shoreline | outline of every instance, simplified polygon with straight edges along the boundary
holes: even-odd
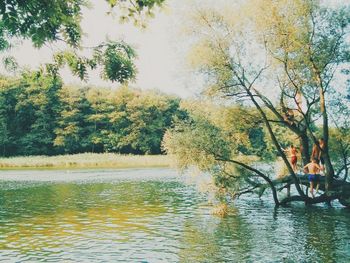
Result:
[[[13,170],[34,170],[38,169],[53,170],[76,169],[90,169],[103,168],[107,169],[109,168],[114,169],[141,168],[165,168],[171,166],[171,161],[168,155],[126,155],[110,153],[85,153],[81,154],[64,155],[50,156],[26,156],[18,157],[0,158],[0,171]]]

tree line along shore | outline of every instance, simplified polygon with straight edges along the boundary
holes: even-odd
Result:
[[[171,141],[176,138],[167,136],[167,131],[185,132],[188,128],[198,123],[198,116],[201,115],[202,121],[206,123],[208,119],[214,120],[220,129],[215,131],[206,139],[215,139],[223,128],[229,136],[238,136],[237,151],[245,156],[255,156],[254,160],[269,161],[274,160],[277,156],[267,131],[263,125],[257,125],[259,119],[257,110],[249,106],[237,106],[219,105],[210,101],[183,99],[152,90],[142,90],[125,86],[117,88],[70,86],[64,85],[61,79],[39,71],[29,71],[16,78],[0,77],[0,158],[0,168],[31,167],[125,167],[169,166],[169,158],[158,156],[169,151]],[[192,127],[186,137],[189,141],[176,140],[174,147],[179,150],[190,145],[203,136],[205,132],[201,131],[197,134],[196,128]],[[331,131],[332,156],[336,159],[341,160],[341,150],[337,142],[343,131],[333,127]],[[285,147],[294,141],[294,135],[285,128],[277,127],[273,129],[278,135],[278,141]],[[199,155],[188,150],[189,154],[194,157]],[[220,147],[220,142],[215,147]]]
[[[162,154],[161,141],[166,128],[170,127],[174,118],[183,118],[185,112],[179,109],[180,98],[168,95],[155,91],[143,91],[124,86],[116,89],[99,87],[85,87],[65,86],[59,78],[38,71],[24,73],[18,78],[0,77],[0,156],[7,157],[14,156],[74,154],[88,152],[99,153],[140,154]]]

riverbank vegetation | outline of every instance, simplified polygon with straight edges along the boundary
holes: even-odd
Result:
[[[125,155],[109,153],[98,154],[94,153],[85,153],[83,154],[62,155],[54,156],[28,156],[20,157],[0,158],[0,169],[59,169],[90,168],[141,168],[164,167],[169,167],[171,163],[169,157],[165,155]]]
[[[73,154],[87,152],[102,153],[109,152],[127,154],[161,154],[161,141],[166,128],[170,126],[173,118],[180,117],[185,113],[179,109],[179,98],[154,91],[145,91],[129,88],[125,86],[115,89],[96,87],[84,87],[64,86],[59,79],[37,72],[26,72],[20,78],[12,79],[1,77],[0,82],[0,156]]]
[[[349,96],[343,96],[348,93],[350,52],[349,43],[350,15],[348,4],[334,9],[323,6],[317,1],[272,1],[250,0],[241,4],[219,5],[202,7],[189,11],[187,31],[193,42],[189,56],[192,67],[207,80],[208,85],[203,93],[206,98],[212,101],[212,108],[196,100],[191,104],[184,105],[190,116],[189,120],[177,122],[174,128],[168,130],[165,136],[164,148],[176,157],[180,169],[195,165],[201,170],[212,174],[220,191],[228,196],[237,197],[243,194],[256,192],[260,195],[268,188],[271,192],[276,205],[283,205],[296,201],[312,204],[338,200],[346,206],[350,206],[350,183],[348,179],[350,155]],[[300,178],[297,171],[293,169],[284,149],[292,144],[297,145],[301,155],[300,168],[310,162],[313,148],[321,152],[325,167],[325,176],[321,183],[322,194],[313,198],[301,188],[302,184],[309,185],[308,181]],[[282,157],[290,175],[281,180],[274,180],[271,169],[263,170],[243,158],[253,153],[257,155],[264,161],[272,154]],[[295,186],[295,190],[291,196],[283,196],[278,193],[291,185]],[[227,105],[227,110],[218,109],[217,105]],[[324,143],[319,143],[322,136]]]

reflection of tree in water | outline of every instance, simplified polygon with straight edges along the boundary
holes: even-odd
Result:
[[[185,220],[184,233],[181,241],[182,247],[179,253],[180,262],[246,262],[250,257],[252,248],[251,245],[252,238],[248,223],[238,215],[234,215],[223,218],[219,218],[213,219],[213,215],[208,215],[209,218],[199,215],[186,221]]]
[[[253,247],[252,241],[254,238],[251,231],[249,223],[238,215],[234,215],[234,216],[226,218],[220,222],[216,230],[215,234],[216,240],[222,247],[222,255],[226,255],[224,259],[228,260],[234,256],[234,258],[237,258],[237,261],[248,261],[252,253]],[[226,241],[230,240],[229,243]]]
[[[336,252],[335,239],[336,236],[335,231],[335,224],[336,224],[334,220],[323,220],[329,215],[322,213],[316,209],[311,209],[305,212],[305,216],[307,220],[306,225],[305,223],[306,239],[305,248],[308,254],[314,258],[318,259],[322,262],[335,262],[335,250]]]
[[[50,215],[60,213],[66,209],[81,211],[82,212],[91,208],[104,207],[113,207],[123,209],[123,207],[131,207],[138,208],[147,207],[152,210],[151,206],[155,207],[162,205],[173,208],[180,206],[186,196],[184,196],[180,193],[176,193],[175,189],[182,185],[178,183],[149,182],[140,184],[140,182],[102,183],[77,184],[67,183],[51,184],[43,183],[39,183],[32,185],[26,182],[22,188],[0,190],[1,191],[0,206],[3,212],[0,215],[0,219],[6,220],[12,218],[20,219],[23,215],[26,218],[40,214],[45,215]]]
[[[349,258],[350,254],[349,246],[350,240],[350,233],[349,226],[350,222],[349,211],[336,209],[332,210],[325,209],[321,207],[306,207],[293,208],[290,212],[293,218],[292,219],[294,229],[292,238],[293,242],[303,244],[297,254],[290,254],[293,258],[297,257],[307,259],[311,262],[338,262],[339,259]]]
[[[213,240],[212,234],[208,228],[203,228],[197,224],[199,223],[195,221],[187,221],[184,226],[184,232],[180,242],[181,248],[178,254],[179,260],[181,262],[214,262],[217,255],[221,255],[219,254],[220,248]]]
[[[308,221],[306,225],[307,237],[305,246],[307,250],[315,253],[314,258],[318,258],[320,262],[336,262],[337,256],[337,251],[341,251],[345,249],[340,247],[338,240],[339,240],[345,237],[344,232],[349,226],[350,221],[348,219],[348,224],[343,228],[339,229],[338,226],[339,222],[337,219],[339,214],[337,211],[327,212],[321,209],[314,208],[309,210],[304,214]],[[348,242],[350,241],[348,237]]]
[[[80,245],[92,243],[97,249],[106,248],[114,252],[151,250],[159,256],[172,256],[183,262],[281,262],[284,258],[286,262],[343,262],[350,257],[349,241],[350,233],[350,210],[326,209],[318,207],[306,207],[280,208],[275,210],[271,202],[259,202],[247,198],[236,201],[237,211],[225,218],[219,218],[209,214],[211,207],[202,204],[207,198],[196,193],[195,189],[185,187],[179,182],[137,181],[125,181],[78,184],[74,183],[22,183],[17,183],[15,188],[0,186],[0,237],[0,250],[16,251],[19,255],[29,255],[34,250],[38,258],[60,253],[71,249],[80,251]],[[156,243],[158,250],[153,250]],[[148,255],[143,253],[140,257]]]
[[[181,202],[176,199],[181,199],[177,193],[169,193],[170,204],[165,204],[162,196],[167,189],[176,186],[165,183],[161,189],[158,183],[120,182],[116,184],[110,183],[100,183],[78,184],[60,183],[56,184],[38,183],[34,184],[24,183],[24,187],[18,187],[14,189],[0,189],[1,194],[0,203],[0,219],[3,225],[0,229],[0,234],[3,238],[0,242],[0,250],[15,248],[23,253],[38,250],[66,246],[74,246],[76,240],[85,238],[100,239],[107,239],[120,242],[127,241],[132,238],[134,233],[142,233],[146,234],[150,232],[149,225],[154,219],[166,213],[171,205],[175,206]],[[81,234],[87,231],[92,234],[90,238]]]

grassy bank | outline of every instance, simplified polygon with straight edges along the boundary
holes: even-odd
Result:
[[[99,154],[89,153],[85,153],[83,154],[51,156],[32,156],[22,157],[0,158],[0,169],[24,169],[47,168],[59,169],[72,168],[135,168],[158,167],[166,167],[170,166],[170,159],[168,156],[160,155],[146,155],[142,156],[136,155],[124,155],[108,153]]]

